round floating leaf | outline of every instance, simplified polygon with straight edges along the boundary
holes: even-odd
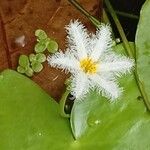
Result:
[[[46,61],[46,57],[45,54],[39,53],[40,54],[36,54],[36,60],[41,63]]]
[[[140,19],[138,25],[136,36],[135,45],[136,43],[136,54],[137,68],[137,72],[140,80],[143,86],[147,96],[147,98],[149,101],[150,103],[150,81],[149,83],[150,77],[150,0],[147,0],[142,8],[140,15]]]
[[[51,53],[55,53],[58,49],[58,45],[56,41],[51,40],[47,46],[47,50]]]
[[[21,66],[18,66],[17,69],[18,72],[21,73],[25,73],[25,68]]]
[[[32,77],[33,75],[33,71],[30,67],[26,69],[25,73],[28,77]]]
[[[46,45],[45,43],[41,42],[40,42],[36,44],[34,49],[36,53],[40,53],[45,51],[47,46]]]
[[[47,46],[51,40],[50,38],[46,38],[48,39],[44,39],[46,40],[42,42],[45,42]]]
[[[94,92],[89,94],[83,103],[84,103],[83,108],[87,106],[87,102],[95,101],[92,112],[90,110],[87,119],[87,125],[89,129],[84,135],[77,140],[74,140],[71,133],[68,119],[60,117],[57,103],[53,101],[49,95],[48,95],[29,79],[13,71],[7,70],[0,74],[0,96],[1,94],[0,103],[0,147],[1,150],[19,150],[24,149],[41,150],[45,150],[49,149],[54,150],[92,150],[93,148],[96,150],[135,150],[148,150],[150,146],[149,140],[150,138],[150,115],[146,110],[143,101],[138,100],[137,98],[140,94],[138,90],[134,79],[132,75],[127,76],[121,81],[121,85],[125,85],[124,89],[125,91],[120,99],[115,103],[111,103]],[[78,114],[82,115],[82,110]],[[79,127],[81,124],[79,121]]]
[[[46,32],[40,29],[39,29],[35,31],[35,36],[37,36],[39,40],[46,39],[47,38],[47,34],[45,33]]]
[[[19,65],[23,67],[28,67],[29,65],[29,60],[28,56],[24,55],[21,55],[19,58]]]
[[[31,54],[29,55],[29,59],[32,63],[32,61],[36,61],[36,55],[35,54]]]
[[[40,42],[41,43],[45,44],[47,46],[50,41],[50,38],[45,38],[47,39],[41,39]]]
[[[37,85],[33,81],[26,77],[14,71],[10,70],[7,70],[0,74],[0,86],[0,102],[0,150],[59,150],[71,150],[72,148],[71,144],[74,143],[74,140],[71,133],[69,125],[69,121],[60,117],[59,113],[58,104]],[[59,140],[59,145],[58,143]]]
[[[39,72],[43,69],[43,65],[41,63],[37,62],[32,62],[34,63],[31,63],[32,68],[34,71],[35,72]]]

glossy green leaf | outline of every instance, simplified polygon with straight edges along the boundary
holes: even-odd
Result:
[[[41,63],[37,62],[32,62],[31,65],[34,72],[39,72],[43,69],[43,65]]]
[[[96,108],[94,107],[95,103],[97,106],[97,102],[94,100],[88,99],[87,101],[87,97],[85,100],[81,101],[75,101],[71,112],[71,117],[70,119],[72,131],[75,138],[76,139],[80,138],[85,132],[86,131],[88,126],[87,121],[89,116],[89,112],[93,110],[92,109]]]
[[[46,32],[40,29],[39,29],[35,31],[35,36],[37,36],[39,40],[44,39],[48,38],[47,37],[47,34],[45,33]]]
[[[40,54],[36,54],[36,60],[41,63],[45,62],[46,61],[46,57],[45,54],[39,53]]]
[[[40,42],[36,44],[34,49],[36,53],[41,53],[45,51],[47,47],[47,45],[45,43],[41,42]]]
[[[139,76],[139,78],[144,87],[144,89],[147,95],[147,97],[150,103],[150,81],[149,83],[150,75],[150,1],[148,0],[147,0],[142,8],[140,15],[140,19],[138,25],[136,36],[136,52],[137,68],[137,72]]]
[[[56,41],[51,40],[47,46],[47,50],[51,53],[55,53],[58,49],[58,45]]]
[[[73,140],[69,125],[69,121],[65,119],[60,117],[58,108],[58,104],[37,85],[32,81],[28,78],[14,71],[6,70],[0,74],[0,150],[53,150],[68,149],[72,147],[74,140]]]
[[[28,67],[29,65],[29,60],[28,56],[24,55],[20,55],[19,60],[19,65],[23,67]]]
[[[89,129],[87,131],[84,135],[77,140],[74,140],[72,136],[68,119],[60,118],[58,104],[51,99],[41,88],[32,81],[24,76],[21,75],[14,71],[7,70],[0,74],[0,96],[1,94],[0,103],[0,149],[5,150],[19,150],[23,149],[26,150],[45,150],[49,149],[54,150],[93,150],[91,149],[100,150],[148,150],[150,146],[149,140],[150,138],[150,115],[146,110],[144,106],[143,101],[138,100],[139,93],[136,87],[135,81],[131,75],[127,76],[121,81],[121,85],[125,85],[125,91],[120,100],[115,103],[110,103],[105,99],[99,96],[95,92],[89,94],[87,99],[83,102],[92,101],[96,101],[93,111],[89,112],[89,116],[87,119],[87,125]]]

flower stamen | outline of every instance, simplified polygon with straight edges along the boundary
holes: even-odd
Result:
[[[85,73],[90,74],[95,74],[97,70],[97,63],[96,63],[90,58],[89,57],[82,59],[80,62],[80,66]]]

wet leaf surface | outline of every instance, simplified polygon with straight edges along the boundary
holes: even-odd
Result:
[[[12,150],[28,149],[33,150],[48,150],[46,149],[58,150],[62,149],[69,150],[90,150],[94,148],[96,150],[102,149],[115,150],[119,150],[121,149],[126,150],[130,149],[135,150],[148,150],[150,146],[149,140],[150,136],[150,120],[149,113],[147,112],[143,102],[137,99],[140,93],[137,90],[135,81],[131,75],[127,76],[121,81],[121,85],[125,85],[124,87],[125,91],[120,100],[115,103],[111,103],[102,97],[98,96],[95,92],[91,93],[85,101],[85,103],[95,101],[95,106],[90,112],[89,110],[89,115],[86,121],[88,128],[88,130],[83,136],[76,140],[74,140],[71,131],[70,127],[69,120],[61,117],[59,113],[59,109],[58,104],[37,85],[26,77],[16,72],[10,70],[6,70],[0,74],[0,84],[4,85],[0,87],[0,93],[1,97],[0,102],[0,149],[5,150],[11,149]],[[84,105],[85,108],[88,105]]]
[[[150,81],[149,83],[150,75],[150,27],[149,29],[150,23],[150,18],[149,20],[150,14],[150,1],[148,0],[147,0],[142,8],[140,16],[140,18],[137,30],[136,37],[136,50],[137,68],[137,72],[139,76],[140,82],[143,84],[145,92],[147,93],[147,97],[149,100],[150,103]]]
[[[0,74],[0,86],[0,94],[1,95],[0,102],[0,150],[22,150],[20,149],[29,150],[49,150],[47,149],[55,150],[66,149],[69,143],[73,142],[73,138],[69,126],[69,121],[61,117],[60,117],[59,113],[58,104],[36,84],[26,77],[14,71],[10,70],[6,70]],[[58,145],[58,141],[60,142]]]
[[[65,41],[66,34],[64,28],[64,26],[68,24],[71,19],[78,19],[82,21],[86,26],[89,30],[94,31],[94,28],[88,20],[66,0],[35,0],[29,1],[25,0],[19,1],[21,0],[12,0],[14,1],[6,0],[0,0],[0,59],[0,72],[6,68],[11,68],[16,69],[18,60],[20,54],[29,54],[34,51],[34,47],[36,43],[35,30],[40,29],[46,31],[47,35],[57,41],[60,49],[64,50],[66,44]],[[51,68],[45,62],[44,68],[39,74],[35,75],[32,79],[37,83],[48,93],[54,98],[59,99],[63,91],[64,87],[64,82],[67,77],[62,71]],[[98,0],[89,1],[85,0],[80,0],[81,4],[92,14],[96,14],[99,9]],[[21,37],[25,37],[18,42],[18,39],[22,39]]]

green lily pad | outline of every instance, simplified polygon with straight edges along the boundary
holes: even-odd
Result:
[[[144,88],[150,103],[150,81],[149,83],[150,75],[150,18],[150,1],[148,0],[147,0],[142,8],[140,15],[140,19],[138,25],[136,36],[135,45],[136,43],[136,54],[137,68],[137,72],[139,76],[139,78],[144,87]]]
[[[50,97],[37,85],[32,81],[26,77],[21,75],[14,71],[6,70],[0,74],[0,96],[1,94],[0,103],[0,150],[22,150],[20,149],[29,150],[45,150],[49,149],[54,150],[89,150],[93,149],[97,150],[101,149],[108,150],[121,150],[119,149],[128,150],[128,149],[135,150],[144,150],[148,149],[150,145],[149,141],[150,135],[150,115],[146,110],[144,106],[143,101],[138,100],[139,93],[136,87],[136,83],[132,76],[126,76],[122,81],[121,79],[121,84],[127,83],[125,86],[125,91],[120,100],[115,103],[111,103],[106,100],[102,97],[98,96],[95,92],[89,94],[87,99],[84,102],[96,101],[95,105],[93,111],[89,112],[89,116],[87,119],[87,125],[89,129],[84,135],[77,140],[74,140],[70,129],[69,120],[62,118],[59,114],[59,108],[57,103]],[[130,93],[131,95],[126,94]]]
[[[47,49],[50,53],[54,53],[58,51],[58,43],[55,41],[51,40],[47,46]]]
[[[69,125],[69,121],[64,119],[60,117],[58,109],[58,104],[49,96],[37,85],[32,81],[26,77],[14,71],[10,70],[6,70],[0,74],[0,150],[49,150],[47,149],[55,150],[66,149],[70,141],[70,148],[73,140]]]

